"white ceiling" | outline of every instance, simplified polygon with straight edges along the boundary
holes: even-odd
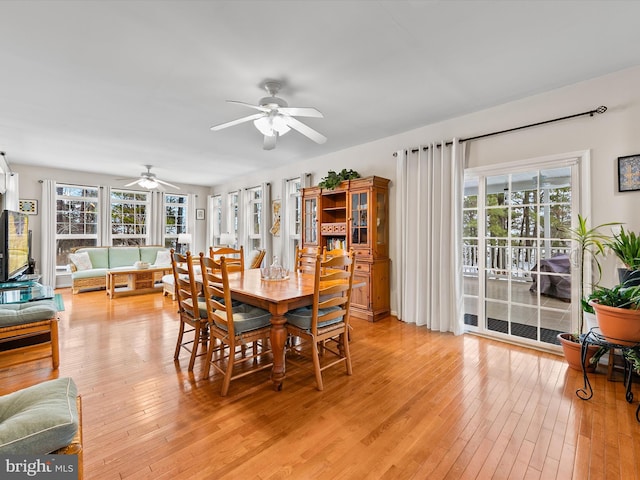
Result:
[[[0,147],[10,164],[42,165],[128,177],[136,176],[150,163],[160,179],[196,185],[212,185],[245,173],[311,158],[446,119],[639,64],[638,29],[640,1],[587,1],[277,1],[0,1]],[[240,105],[225,103],[227,99],[255,103],[266,94],[259,86],[268,78],[286,82],[279,95],[292,106],[315,106],[326,118],[301,119],[329,139],[321,146],[292,131],[279,139],[276,150],[262,151],[262,138],[251,122],[213,133],[208,127],[256,112]]]

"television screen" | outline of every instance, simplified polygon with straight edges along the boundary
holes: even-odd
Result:
[[[2,229],[2,275],[0,275],[0,281],[8,281],[17,277],[29,268],[29,240],[28,215],[18,212],[4,210],[0,222]]]

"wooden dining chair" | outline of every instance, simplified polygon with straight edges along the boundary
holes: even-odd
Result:
[[[322,371],[341,362],[345,362],[347,375],[352,375],[352,368],[348,337],[350,325],[350,303],[353,281],[354,263],[354,252],[349,252],[345,255],[335,256],[324,261],[318,253],[314,272],[314,293],[312,305],[294,310],[286,314],[287,322],[287,330],[290,335],[301,338],[304,342],[290,345],[286,355],[302,355],[311,348],[311,356],[314,368],[317,390],[323,390]],[[332,354],[329,359],[326,354]]]
[[[172,249],[171,254],[176,296],[178,303],[178,310],[180,325],[174,356],[174,361],[178,360],[181,349],[187,350],[190,354],[188,371],[193,371],[196,357],[207,354],[208,349],[207,320],[206,306],[203,301],[198,302],[199,291],[194,272],[193,259],[189,251],[184,255],[177,253]],[[197,353],[202,343],[202,353]],[[185,333],[189,338],[185,340]]]
[[[231,381],[272,366],[271,351],[269,344],[271,314],[266,310],[243,303],[233,305],[228,284],[229,267],[225,256],[217,260],[200,253],[200,262],[203,279],[204,294],[208,319],[208,327],[212,344],[216,338],[224,348],[210,348],[207,355],[204,378],[208,378],[211,366],[224,375],[221,391],[221,396],[226,396]],[[247,354],[248,349],[243,347],[252,346],[252,355]]]
[[[237,249],[230,247],[223,246],[219,247],[209,247],[209,257],[218,260],[224,255],[228,267],[228,271],[243,271],[245,267],[243,246],[241,246]]]
[[[257,252],[254,257],[253,257],[249,266],[250,269],[260,268],[266,254],[266,250],[264,249],[259,249],[261,250],[257,250]]]
[[[315,267],[316,259],[318,255],[318,249],[314,247],[296,247],[296,264],[295,268],[297,272],[302,273],[314,273]]]

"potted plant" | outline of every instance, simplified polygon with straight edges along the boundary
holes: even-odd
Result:
[[[611,249],[624,265],[624,267],[618,270],[620,283],[627,283],[627,286],[640,285],[640,236],[634,232],[625,231],[624,227],[621,227],[620,232],[614,235],[612,239],[606,243],[606,246]]]
[[[570,367],[582,371],[581,350],[580,336],[584,333],[584,325],[585,313],[593,313],[593,309],[588,303],[585,293],[587,282],[584,265],[587,260],[591,260],[597,271],[597,278],[594,285],[600,280],[602,270],[598,256],[604,254],[606,242],[610,241],[611,237],[601,231],[603,228],[618,225],[618,222],[605,223],[592,228],[587,227],[587,218],[578,214],[578,224],[575,228],[567,229],[571,239],[577,244],[577,251],[576,265],[578,269],[579,285],[579,296],[581,304],[577,333],[561,333],[557,337],[563,349],[564,354]],[[595,347],[589,349],[588,357],[594,369],[598,358],[604,353]],[[595,358],[594,363],[591,362],[591,358]]]
[[[353,170],[344,169],[337,173],[331,169],[326,176],[319,182],[318,186],[322,188],[330,190],[334,190],[340,183],[346,180],[355,179],[360,177],[359,173]]]
[[[624,283],[610,288],[597,286],[589,297],[589,304],[595,309],[600,331],[607,341],[621,345],[634,345],[640,342],[640,285],[631,285]]]

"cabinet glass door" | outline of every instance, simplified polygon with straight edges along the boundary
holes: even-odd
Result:
[[[364,245],[368,243],[368,192],[362,193],[352,193],[351,198],[351,245]]]
[[[304,239],[305,243],[316,244],[317,242],[317,198],[305,198],[304,213]]]

